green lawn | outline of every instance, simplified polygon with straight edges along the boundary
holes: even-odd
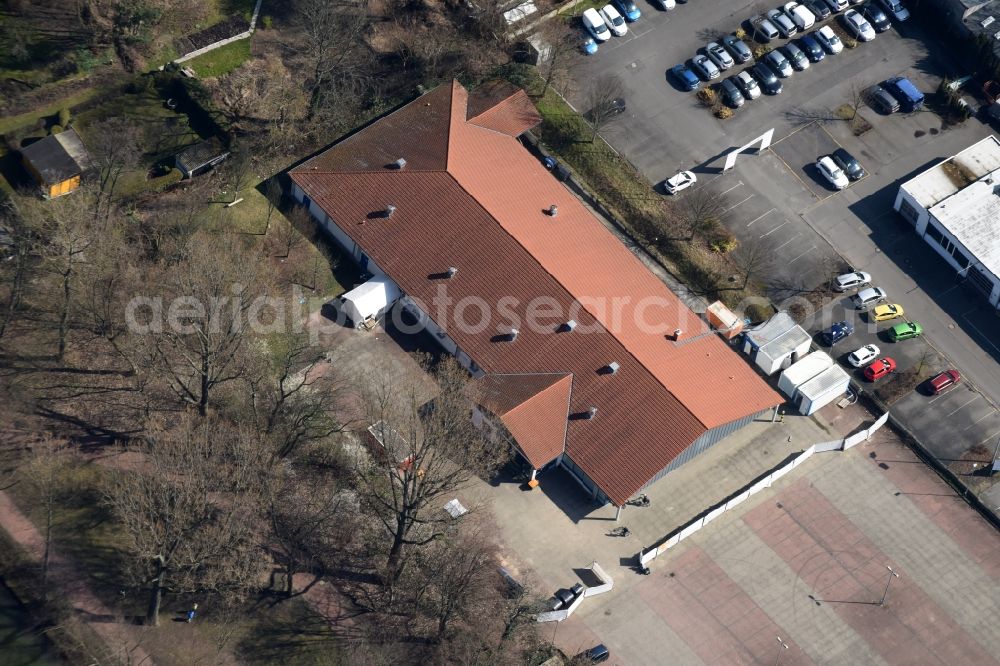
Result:
[[[251,56],[251,38],[239,40],[182,63],[182,66],[190,66],[202,78],[216,77],[230,72],[238,67]]]
[[[62,108],[71,108],[107,92],[106,90],[96,87],[89,87],[58,100],[25,113],[0,119],[0,134],[7,133],[13,130],[35,122],[40,118],[54,115]]]

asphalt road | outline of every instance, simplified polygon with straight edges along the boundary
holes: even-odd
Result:
[[[784,93],[747,102],[729,121],[716,120],[691,94],[677,90],[665,76],[670,66],[688,60],[717,33],[730,31],[751,14],[752,3],[730,6],[719,0],[697,0],[665,13],[642,3],[643,18],[630,26],[630,36],[606,44],[579,69],[569,100],[585,111],[588,85],[604,73],[618,74],[625,86],[628,111],[602,131],[603,136],[654,183],[685,168],[699,174],[698,187],[709,187],[726,201],[725,223],[742,242],[762,242],[775,260],[769,278],[773,298],[820,286],[847,266],[873,273],[875,283],[888,291],[891,301],[903,304],[909,317],[925,326],[924,340],[898,344],[902,370],[923,357],[926,342],[945,357],[937,365],[959,367],[971,388],[980,390],[983,405],[1000,404],[1000,320],[981,298],[956,282],[954,275],[891,209],[899,184],[992,132],[975,119],[945,130],[939,117],[928,111],[907,115],[881,116],[866,108],[861,113],[873,129],[856,138],[845,121],[833,120],[833,109],[851,99],[851,83],[865,85],[896,75],[909,76],[924,92],[932,92],[943,74],[955,75],[924,44],[915,23],[880,34],[874,41],[846,50],[784,80]],[[900,410],[911,415],[922,439],[945,442],[938,455],[947,459],[990,438],[994,416],[948,409],[915,393],[898,402]],[[818,156],[841,144],[860,160],[870,175],[841,192],[830,190],[812,166]],[[719,174],[725,154],[773,128],[775,132],[770,150],[741,155],[734,170]],[[836,320],[836,300],[810,322],[814,332]],[[865,343],[857,333],[842,355]],[[923,410],[938,418],[915,418]]]

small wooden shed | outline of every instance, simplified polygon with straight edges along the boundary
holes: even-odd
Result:
[[[218,139],[214,138],[187,147],[175,156],[176,167],[180,170],[185,178],[191,178],[207,171],[227,158],[229,153]]]
[[[51,135],[22,148],[20,152],[24,166],[42,190],[45,197],[54,198],[71,192],[79,187],[82,174],[90,167],[91,161],[86,149],[78,134],[71,127],[58,134]]]

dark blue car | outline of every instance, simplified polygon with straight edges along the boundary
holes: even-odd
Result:
[[[670,72],[674,78],[682,88],[688,91],[696,90],[700,85],[700,79],[695,75],[693,71],[683,64],[679,64],[671,68]]]
[[[803,35],[799,40],[800,48],[806,53],[807,58],[814,63],[821,61],[825,58],[825,52],[822,46],[811,34]]]
[[[641,16],[641,12],[633,0],[612,0],[613,4],[626,19],[627,21],[632,22],[638,20]]]
[[[852,324],[846,320],[835,323],[829,328],[822,332],[821,336],[824,344],[831,346],[854,333],[854,328]]]

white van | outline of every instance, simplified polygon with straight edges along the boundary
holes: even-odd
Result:
[[[582,17],[583,25],[597,41],[602,42],[606,41],[610,38],[611,33],[606,23],[601,17],[597,10],[593,8],[589,8],[583,12]]]

